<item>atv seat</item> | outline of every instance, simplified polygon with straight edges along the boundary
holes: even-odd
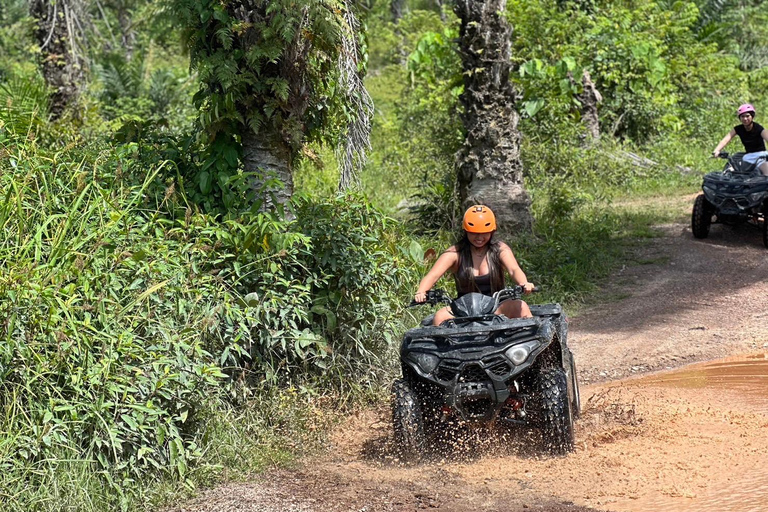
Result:
[[[756,169],[755,163],[754,159],[750,158],[745,159],[746,153],[736,153],[731,156],[730,161],[733,167],[733,172],[743,174],[749,174],[755,171]]]

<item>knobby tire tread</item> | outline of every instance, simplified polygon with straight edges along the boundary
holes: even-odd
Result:
[[[398,379],[392,385],[391,401],[394,435],[395,451],[401,460],[412,462],[418,460],[423,456],[426,444],[424,420],[420,403],[416,394],[406,380]]]
[[[702,239],[707,237],[710,229],[712,213],[712,209],[708,202],[703,194],[696,197],[692,213],[691,225],[693,234],[696,238]]]
[[[574,450],[574,434],[573,419],[567,388],[567,378],[564,370],[560,368],[543,369],[537,379],[537,390],[541,414],[540,423],[544,446],[549,453],[556,455],[564,455]]]

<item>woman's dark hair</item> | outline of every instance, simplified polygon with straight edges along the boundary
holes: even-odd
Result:
[[[459,266],[458,271],[455,275],[457,294],[462,294],[472,292],[480,292],[475,283],[475,277],[473,271],[473,261],[471,251],[472,245],[465,231],[463,236],[455,245],[459,258]],[[488,256],[489,275],[491,287],[491,291],[495,292],[504,288],[505,283],[503,270],[500,258],[501,246],[500,242],[494,239],[495,232],[489,240],[487,258]]]

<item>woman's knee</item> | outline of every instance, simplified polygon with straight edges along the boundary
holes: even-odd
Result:
[[[520,301],[521,305],[521,313],[520,317],[523,318],[527,318],[532,317],[532,314],[530,309],[528,305],[525,301]]]
[[[453,318],[453,315],[448,307],[444,307],[436,312],[433,321],[433,325],[438,326],[446,320]]]
[[[530,309],[526,302],[521,300],[511,300],[505,302],[500,305],[496,312],[498,314],[502,314],[510,318],[525,318],[532,317]]]

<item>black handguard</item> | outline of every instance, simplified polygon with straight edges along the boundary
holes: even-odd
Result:
[[[413,299],[407,307],[412,307],[424,305],[428,304],[433,306],[439,303],[450,303],[451,300],[449,295],[445,291],[441,289],[432,289],[426,292],[426,300],[421,303],[414,301]]]
[[[506,289],[511,291],[512,295],[516,295],[518,297],[516,298],[521,298],[525,293],[525,287],[522,285],[516,285],[516,286]],[[540,287],[538,286],[534,286],[533,290],[532,288],[532,293],[534,292],[538,292],[540,291]]]

